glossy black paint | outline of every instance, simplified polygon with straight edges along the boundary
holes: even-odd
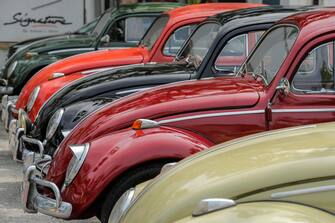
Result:
[[[89,98],[92,101],[100,99],[99,104],[104,104],[108,102],[112,99],[119,98],[145,88],[149,88],[160,85],[185,80],[189,80],[194,71],[193,67],[188,67],[184,64],[175,63],[175,64],[145,64],[132,65],[119,69],[115,69],[109,70],[96,74],[85,77],[73,82],[60,90],[43,106],[35,122],[35,126],[39,126],[31,133],[35,136],[37,136],[44,133],[49,119],[54,112],[59,108],[73,105],[75,103]],[[76,118],[72,117],[63,121],[63,127],[66,129],[71,128],[78,122],[73,122]],[[66,114],[64,117],[68,117]]]
[[[242,33],[260,30],[266,30],[275,22],[287,16],[300,11],[308,10],[310,8],[285,8],[278,6],[276,7],[266,7],[251,9],[240,10],[233,12],[223,13],[213,17],[208,18],[204,23],[211,22],[215,22],[222,25],[220,31],[202,63],[197,70],[191,65],[189,65],[181,58],[176,62],[168,64],[160,64],[134,65],[127,68],[118,69],[104,72],[80,79],[59,91],[49,100],[41,110],[39,115],[35,122],[37,127],[30,134],[35,138],[44,139],[46,127],[51,116],[58,108],[64,107],[65,111],[63,118],[55,136],[48,143],[45,150],[51,155],[63,138],[61,129],[66,130],[72,129],[77,123],[89,114],[105,104],[128,94],[117,94],[121,91],[126,91],[135,88],[145,88],[184,80],[220,76],[220,73],[215,72],[212,65],[223,47],[230,39]]]

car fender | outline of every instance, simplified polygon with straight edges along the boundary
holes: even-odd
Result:
[[[282,201],[259,201],[257,202],[243,203],[227,208],[223,208],[219,210],[198,216],[190,216],[183,219],[177,221],[176,223],[203,223],[207,222],[216,223],[221,223],[224,218],[226,222],[242,223],[255,222],[278,223],[278,222],[285,223],[330,223],[335,221],[334,215],[317,208],[306,206],[302,204],[288,202]]]
[[[89,152],[83,165],[72,183],[63,191],[63,199],[73,205],[73,212],[71,217],[76,217],[82,215],[84,211],[92,205],[99,195],[101,198],[103,192],[107,190],[117,179],[131,169],[145,164],[146,163],[161,160],[167,160],[167,162],[176,161],[208,148],[214,144],[203,137],[184,130],[166,127],[160,127],[151,129],[137,130],[127,129],[93,140],[90,144]]]

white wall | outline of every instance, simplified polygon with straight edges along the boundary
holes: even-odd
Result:
[[[281,0],[280,3],[282,5],[311,5],[313,4],[313,0]]]
[[[318,0],[320,1],[320,5],[330,6],[334,6],[335,4],[335,0]]]
[[[102,9],[101,1],[95,0],[14,0],[0,0],[0,60],[0,67],[4,66],[8,45],[12,42],[16,42],[35,37],[50,35],[74,31],[84,24],[84,4],[86,8],[86,22],[89,22],[96,17],[100,15],[103,10]],[[45,18],[49,16],[59,16],[62,18],[59,20],[70,24],[63,25],[62,22],[57,22],[53,25],[52,22],[45,22]],[[13,15],[17,14],[21,12],[21,16],[14,17],[25,19],[25,20],[15,22]],[[41,19],[42,22],[31,22],[28,24],[27,19],[32,19],[36,20]],[[7,23],[14,23],[12,24],[6,24]]]

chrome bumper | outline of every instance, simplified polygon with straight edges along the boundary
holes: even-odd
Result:
[[[45,158],[44,151],[44,147],[42,142],[36,139],[30,138],[25,135],[24,134],[24,129],[18,127],[18,120],[15,119],[11,121],[9,128],[9,147],[12,152],[13,156],[13,159],[17,161],[25,161],[28,156],[26,155],[31,153],[32,151],[27,148],[24,146],[24,142],[26,142],[37,145],[39,149],[39,153],[34,153],[34,163],[40,160]]]
[[[39,212],[53,217],[65,219],[69,218],[72,212],[72,206],[70,203],[62,201],[61,194],[59,188],[52,182],[41,179],[41,177],[37,170],[35,165],[31,165],[25,169],[22,187],[22,198],[23,208],[25,212],[31,213],[35,213]],[[37,186],[41,186],[50,189],[53,193],[54,199],[44,196],[37,191]]]
[[[12,95],[14,91],[14,88],[9,86],[0,86],[0,95]],[[1,83],[5,83],[7,82],[3,82],[7,80],[1,79],[0,80]]]
[[[1,118],[4,124],[6,130],[10,129],[9,128],[10,122],[14,119],[13,114],[14,113],[18,114],[17,113],[19,112],[15,109],[15,104],[18,98],[18,96],[11,96],[5,95],[2,97],[1,108]]]
[[[13,159],[17,161],[21,161],[22,160],[22,156],[19,156],[22,154],[22,150],[23,144],[21,140],[22,136],[23,136],[24,132],[23,128],[19,128],[18,125],[18,120],[14,119],[15,120],[12,120],[9,126],[9,147],[12,152],[13,158]]]

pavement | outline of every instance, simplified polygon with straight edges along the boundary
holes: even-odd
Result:
[[[57,219],[41,214],[32,214],[24,213],[21,204],[21,199],[20,190],[22,179],[22,164],[16,162],[11,158],[11,154],[8,147],[8,134],[4,129],[2,124],[0,121],[0,222],[13,223],[63,223],[67,222],[72,223],[98,223],[97,218],[92,218],[87,220],[69,221],[65,221]]]

